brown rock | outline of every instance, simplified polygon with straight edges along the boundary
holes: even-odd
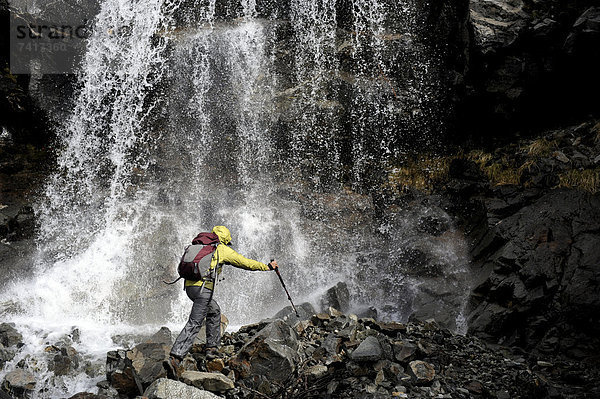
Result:
[[[484,392],[484,388],[482,383],[481,382],[476,380],[471,381],[465,385],[465,388],[470,392],[474,394],[480,395]]]
[[[396,337],[398,335],[397,334],[406,332],[406,327],[404,324],[397,322],[378,322],[377,325],[378,325],[381,332],[387,335],[392,337]]]
[[[181,377],[182,382],[200,388],[213,392],[224,392],[234,388],[234,382],[221,373],[214,373],[191,371],[185,371]]]
[[[212,360],[211,360],[206,363],[206,367],[207,371],[212,372],[221,372],[224,368],[225,367],[224,362],[222,359],[214,359]]]
[[[411,375],[416,384],[425,384],[429,383],[434,380],[435,374],[435,370],[432,364],[423,361],[417,360],[409,363],[408,373]]]

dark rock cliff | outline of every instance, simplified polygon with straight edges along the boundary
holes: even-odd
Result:
[[[463,106],[459,113],[459,134],[485,139],[490,136],[505,136],[515,131],[526,132],[577,121],[591,114],[597,115],[599,102],[597,92],[600,87],[600,79],[596,72],[600,66],[600,46],[599,9],[594,1],[552,1],[504,0],[500,1],[472,0],[470,6],[471,47],[469,69],[466,79],[467,88]]]

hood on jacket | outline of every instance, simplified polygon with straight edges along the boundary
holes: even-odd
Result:
[[[231,241],[231,234],[228,228],[224,226],[216,226],[212,229],[212,233],[215,233],[218,237],[220,242],[226,245],[228,245]]]

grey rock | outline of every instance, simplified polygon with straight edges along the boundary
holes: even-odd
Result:
[[[321,309],[325,312],[330,306],[342,312],[348,312],[350,305],[350,294],[346,282],[338,282],[336,285],[328,289],[321,299]]]
[[[543,345],[540,331],[549,331],[554,325],[550,320],[561,319],[561,327],[584,333],[579,326],[586,325],[585,320],[594,320],[600,309],[600,270],[600,255],[596,249],[600,244],[600,198],[581,191],[561,189],[551,191],[498,224],[492,234],[492,241],[497,242],[496,250],[479,263],[481,276],[475,286],[472,305],[468,318],[469,331],[484,336],[509,339],[508,344],[517,340],[528,341],[530,346]],[[517,328],[518,324],[529,326],[523,329]],[[578,340],[576,345],[582,345],[583,340]],[[592,338],[596,333],[586,332]]]
[[[56,376],[67,375],[78,368],[80,363],[80,357],[76,350],[72,346],[58,347],[52,346],[46,348],[46,352],[51,356],[48,367]]]
[[[299,358],[298,349],[298,340],[296,332],[288,325],[283,321],[278,319],[268,324],[253,337],[243,346],[235,357],[230,360],[230,365],[242,379],[254,375],[269,375],[270,379],[277,381],[284,381],[294,372]]]
[[[179,399],[183,398],[190,399],[215,399],[222,398],[208,391],[199,389],[184,383],[164,378],[160,378],[155,381],[144,391],[143,396],[149,399]]]
[[[8,348],[0,347],[0,369],[3,368],[6,363],[14,359],[15,355],[16,355],[17,351],[15,348]]]
[[[417,346],[408,341],[404,340],[403,341],[395,342],[393,344],[394,358],[400,362],[406,362],[412,359],[415,355],[417,351]]]
[[[296,310],[298,311],[299,317],[295,313],[291,305],[284,308],[274,315],[272,319],[281,319],[289,325],[294,326],[298,321],[305,320],[309,320],[316,312],[312,304],[306,302],[296,306]]]
[[[171,330],[166,327],[162,327],[159,331],[154,334],[144,342],[149,343],[155,343],[167,345],[172,345],[173,341]]]
[[[305,374],[310,378],[318,379],[326,375],[328,371],[328,367],[326,366],[317,364],[317,365],[312,366],[307,370]]]
[[[370,318],[376,320],[378,319],[378,312],[376,308],[372,306],[368,306],[370,307],[359,307],[355,309],[353,309],[353,312],[360,318]]]
[[[16,398],[24,398],[28,397],[35,387],[36,382],[34,375],[29,371],[22,369],[15,369],[7,374],[4,379],[2,386],[4,391]]]
[[[181,377],[182,382],[212,392],[225,392],[234,388],[234,382],[221,373],[216,373],[193,371],[185,371]]]
[[[369,336],[364,339],[356,349],[352,352],[351,356],[352,360],[360,362],[367,361],[376,361],[382,359],[383,352],[379,340],[373,336]]]
[[[16,330],[14,323],[2,323],[0,326],[0,342],[3,346],[8,347],[16,346],[22,343],[23,338],[21,334]]]
[[[162,363],[169,357],[170,346],[159,343],[143,343],[136,346],[131,350],[127,352],[127,358],[131,365],[136,384],[141,392],[154,381],[159,378],[166,377],[166,371]]]
[[[513,44],[527,24],[528,16],[523,10],[524,5],[522,0],[500,0],[496,1],[482,0],[472,0],[470,3],[470,15],[473,26],[475,38],[476,42],[480,45],[485,53],[499,47],[507,47]]]
[[[600,40],[600,7],[590,7],[576,20],[569,35],[565,41],[563,48],[567,54],[573,55],[587,51],[598,52],[597,46]]]
[[[568,157],[562,152],[560,151],[556,151],[554,154],[554,155],[560,162],[565,163],[569,163],[570,161]]]
[[[87,392],[80,392],[70,397],[69,399],[111,399],[111,397],[107,395],[101,394],[95,394]]]
[[[536,364],[541,367],[553,367],[554,365],[552,363],[545,361],[537,361]]]

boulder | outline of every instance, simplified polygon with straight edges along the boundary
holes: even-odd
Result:
[[[321,309],[325,312],[330,306],[342,312],[347,312],[350,307],[350,294],[346,282],[338,282],[336,285],[328,289],[321,299]]]
[[[14,359],[15,356],[17,352],[17,350],[13,348],[6,348],[0,347],[0,369],[2,369],[6,363]]]
[[[135,395],[140,393],[134,377],[130,359],[127,356],[127,351],[123,350],[116,350],[107,352],[106,369],[106,377],[111,386],[120,394],[127,395]]]
[[[352,352],[351,356],[352,360],[359,362],[368,361],[376,361],[381,359],[383,355],[383,351],[378,339],[374,336],[369,336],[364,339],[356,349]]]
[[[36,384],[35,376],[29,371],[22,369],[15,369],[7,374],[4,379],[2,386],[3,390],[11,395],[15,398],[27,398],[32,392]]]
[[[167,345],[171,345],[173,344],[173,340],[172,333],[167,327],[161,327],[161,329],[145,341],[147,343],[155,343]]]
[[[404,340],[402,341],[398,341],[393,343],[393,347],[394,355],[395,359],[401,362],[406,362],[412,359],[415,355],[417,351],[417,346],[409,341]]]
[[[159,378],[166,377],[166,371],[162,363],[169,358],[170,346],[159,343],[142,343],[131,350],[127,352],[127,357],[130,361],[136,384],[141,392],[154,381]]]
[[[309,320],[316,312],[312,304],[305,302],[295,307],[298,312],[299,318],[295,312],[291,305],[285,307],[275,314],[271,319],[281,319],[289,325],[293,327],[298,321],[305,320]]]
[[[76,350],[71,346],[58,347],[54,346],[50,346],[46,348],[46,352],[50,357],[48,369],[58,376],[63,375],[67,375],[78,368],[80,363],[80,357]]]
[[[155,381],[144,391],[143,396],[149,399],[179,399],[183,398],[190,399],[217,399],[221,397],[208,391],[199,389],[184,383],[164,378],[160,378]]]
[[[0,326],[0,342],[4,347],[8,347],[17,346],[22,343],[23,339],[22,335],[16,330],[14,323],[2,323]]]
[[[209,372],[189,371],[185,371],[181,377],[181,381],[187,384],[213,392],[225,392],[234,388],[234,382],[219,372],[213,373]]]
[[[280,382],[285,380],[295,371],[298,360],[299,362],[297,333],[283,321],[278,319],[268,324],[262,329],[244,345],[234,358],[230,359],[230,365],[236,373],[236,379],[243,379],[255,375],[269,375],[271,380]]]
[[[163,327],[159,331],[142,343],[127,351],[123,350],[110,351],[107,355],[106,370],[107,379],[112,387],[113,387],[121,394],[125,394],[129,395],[140,394],[154,381],[159,378],[166,377],[166,371],[162,363],[168,358],[172,341],[170,329]]]

